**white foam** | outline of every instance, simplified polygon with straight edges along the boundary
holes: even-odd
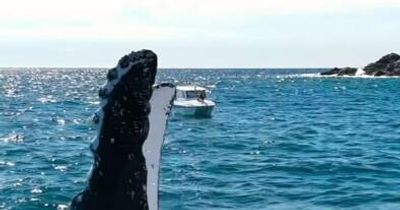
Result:
[[[62,204],[58,204],[57,209],[58,210],[68,210],[68,205]]]
[[[8,143],[8,142],[17,143],[23,143],[24,141],[24,136],[20,134],[16,133],[14,131],[8,135],[4,137],[1,137],[0,140],[1,141]]]
[[[366,75],[364,70],[362,69],[364,68],[358,68],[355,74],[355,76],[361,76]]]
[[[63,165],[57,165],[59,166],[55,166],[54,169],[57,170],[62,171],[60,172],[64,172],[69,168],[67,166]]]
[[[5,165],[11,167],[15,166],[15,163],[14,163],[7,161],[0,161],[0,165]]]
[[[38,188],[35,188],[31,190],[31,193],[34,194],[41,194],[43,191],[42,190]]]

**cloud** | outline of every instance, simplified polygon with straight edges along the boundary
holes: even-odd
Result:
[[[177,39],[194,36],[203,30],[207,31],[214,24],[221,26],[234,25],[237,20],[244,21],[252,17],[267,17],[280,15],[313,14],[320,14],[346,12],[353,12],[383,7],[400,7],[400,0],[273,0],[56,0],[13,0],[3,4],[0,8],[0,37],[4,38],[25,39],[29,38],[34,39],[81,39],[142,40]],[[231,33],[221,28],[216,27],[211,30],[219,33],[214,33],[214,37],[223,37]]]
[[[97,19],[104,19],[114,15],[123,8],[124,1],[88,0],[81,1],[79,0],[60,0],[56,1],[52,0],[37,0],[33,1],[29,0],[14,0],[3,3],[0,9],[0,17],[2,21],[6,20],[10,21],[33,20],[40,20],[45,21],[53,19],[58,20],[79,20],[86,21],[88,20],[93,21]]]
[[[130,5],[135,5],[161,15],[165,15],[178,14],[187,16],[220,17],[231,15],[235,16],[240,15],[271,14],[284,14],[307,13],[322,13],[329,12],[354,11],[379,7],[400,7],[400,0],[278,0],[280,1],[272,0],[201,0],[147,0],[145,1],[130,1]]]
[[[33,1],[27,0],[13,0],[0,7],[0,37],[30,39],[46,39],[50,38],[55,39],[73,40],[102,39],[120,40],[133,39],[157,39],[158,35],[168,36],[172,36],[172,31],[162,27],[155,27],[145,23],[130,23],[126,21],[123,13],[129,7],[130,3],[124,0],[107,1],[105,0],[62,0],[58,1],[50,0],[37,0]]]

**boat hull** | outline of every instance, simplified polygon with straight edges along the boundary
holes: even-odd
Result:
[[[175,105],[173,108],[173,111],[174,115],[181,116],[192,116],[202,118],[210,118],[212,115],[212,111],[213,113],[214,106],[210,106],[194,107],[188,107]]]

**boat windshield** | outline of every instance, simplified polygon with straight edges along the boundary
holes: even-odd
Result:
[[[205,95],[205,91],[187,91],[186,93],[186,97],[189,98],[196,98],[194,99],[200,98],[202,94]]]

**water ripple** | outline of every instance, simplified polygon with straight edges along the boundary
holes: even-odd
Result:
[[[211,97],[218,103],[212,119],[198,119],[173,117],[169,123],[168,133],[163,152],[161,176],[161,209],[181,210],[218,209],[291,209],[399,209],[400,159],[400,97],[398,79],[342,78],[305,76],[300,73],[312,73],[320,70],[286,70],[282,69],[262,70],[160,70],[157,80],[182,84],[197,84],[209,87]],[[1,69],[0,75],[0,209],[67,209],[71,198],[83,188],[92,159],[88,145],[95,132],[87,121],[98,106],[97,90],[105,78],[106,69]]]

